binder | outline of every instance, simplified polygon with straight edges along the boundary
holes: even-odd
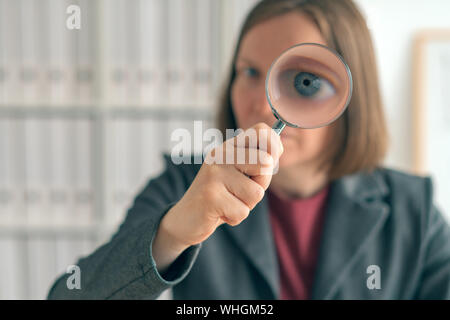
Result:
[[[142,119],[136,118],[129,118],[126,120],[127,140],[127,154],[125,167],[126,169],[126,173],[124,181],[128,191],[125,204],[123,215],[125,214],[127,209],[132,205],[132,201],[139,191],[145,179],[143,169],[143,158],[142,156],[143,152],[142,146],[143,144]]]
[[[51,135],[49,140],[45,142],[51,146],[50,157],[49,161],[51,164],[51,178],[49,179],[50,199],[50,209],[48,210],[52,225],[59,227],[70,225],[78,220],[74,213],[74,183],[75,177],[74,170],[76,158],[75,159],[74,141],[76,141],[76,131],[74,127],[73,121],[62,118],[55,117],[50,119],[50,129]]]
[[[223,48],[222,61],[226,63],[222,65],[222,73],[227,72],[230,65],[235,48],[238,38],[240,30],[244,21],[244,19],[254,4],[256,4],[257,0],[232,0],[228,1],[223,1],[222,4],[223,18],[226,23],[226,27],[223,27],[221,34],[222,44]]]
[[[110,200],[113,206],[111,211],[107,211],[110,216],[108,218],[110,226],[117,226],[123,219],[130,203],[130,189],[128,184],[130,171],[129,173],[130,162],[134,160],[129,153],[130,133],[129,120],[117,118],[113,120],[112,128],[113,132],[112,151],[112,171],[110,175],[112,178],[112,189],[110,195],[111,196]]]
[[[19,239],[13,236],[2,236],[0,239],[0,250],[2,257],[2,261],[0,264],[0,300],[15,300],[24,298],[25,289],[24,286],[26,279],[23,275],[22,265],[24,261],[22,258],[23,248],[21,248]]]
[[[139,32],[140,58],[138,78],[140,87],[140,100],[139,105],[154,108],[161,107],[167,103],[168,90],[167,85],[167,40],[167,28],[165,27],[167,12],[167,5],[166,1],[156,0],[139,0]]]
[[[80,258],[85,257],[93,253],[96,247],[93,235],[89,234],[83,235],[85,236],[80,237],[80,249],[79,256],[75,258],[78,260]]]
[[[96,35],[98,34],[96,28],[96,13],[97,15],[96,1],[82,0],[78,0],[76,4],[80,7],[81,13],[81,28],[76,30],[67,30],[74,42],[75,49],[75,59],[74,63],[76,68],[75,75],[75,105],[86,108],[92,106],[96,98],[96,81],[98,77],[98,73],[96,65],[96,53],[100,48],[95,46]]]
[[[169,42],[168,53],[169,62],[168,71],[168,78],[169,94],[168,98],[169,104],[172,108],[179,108],[184,105],[192,103],[192,82],[191,75],[194,73],[192,56],[194,39],[192,30],[193,30],[192,16],[191,12],[194,6],[188,6],[191,2],[184,0],[168,0],[168,37]]]
[[[55,247],[55,276],[57,277],[67,273],[67,268],[72,265],[76,265],[77,261],[83,256],[87,255],[91,253],[92,247],[83,234],[79,234],[75,235],[60,235],[56,238]]]
[[[85,118],[73,119],[73,121],[75,138],[72,152],[74,160],[74,173],[72,182],[74,186],[74,205],[73,216],[72,218],[81,223],[88,225],[95,221],[93,208],[94,198],[94,193],[92,181],[93,171],[93,157],[92,152],[93,148],[92,143],[93,140],[92,135],[92,120]]]
[[[9,75],[10,70],[8,66],[8,61],[5,47],[7,46],[7,35],[5,27],[6,27],[5,21],[6,9],[6,5],[5,0],[0,0],[0,107],[6,105],[6,97],[7,83]]]
[[[129,117],[131,118],[116,118],[111,125],[109,137],[111,137],[110,148],[108,152],[108,159],[111,159],[111,164],[107,174],[109,178],[107,183],[111,186],[108,191],[108,202],[110,206],[107,211],[109,224],[112,228],[123,222],[129,208],[132,206],[134,198],[146,182],[146,170],[153,172],[157,167],[154,162],[150,163],[146,162],[148,156],[152,157],[155,153],[147,143],[144,130],[141,119]],[[143,146],[149,149],[144,153]],[[151,166],[155,166],[150,169],[147,169]]]
[[[20,21],[21,11],[20,2],[16,1],[0,0],[0,30],[2,41],[0,44],[0,51],[3,51],[4,63],[3,67],[4,69],[3,77],[4,79],[0,85],[3,89],[3,93],[0,99],[0,105],[7,106],[12,106],[17,104],[21,101],[22,89],[20,78],[21,62],[20,38],[12,32],[8,32],[8,30],[21,30],[21,19]]]
[[[106,50],[105,54],[106,82],[106,90],[107,106],[122,107],[127,106],[128,90],[128,83],[130,76],[127,66],[127,53],[126,40],[128,36],[127,28],[126,9],[129,4],[126,0],[113,0],[106,2],[104,7],[105,23],[105,40]]]
[[[22,103],[29,106],[42,104],[45,94],[42,86],[45,82],[45,70],[41,64],[42,56],[43,33],[39,31],[43,28],[40,24],[42,23],[40,14],[42,10],[37,2],[20,1],[20,17],[21,27],[20,32],[21,54],[22,59],[21,64],[20,77],[22,89]]]
[[[207,109],[213,98],[213,46],[214,30],[213,25],[218,23],[217,17],[214,13],[215,6],[214,2],[207,0],[198,0],[195,2],[196,6],[196,15],[195,19],[196,27],[195,34],[196,38],[195,65],[194,81],[195,85],[195,96],[196,106]]]
[[[48,159],[49,155],[48,144],[49,139],[48,124],[45,120],[33,117],[28,117],[24,119],[25,141],[25,186],[26,184],[25,202],[27,218],[27,222],[31,225],[42,225],[51,221],[48,216],[49,210],[47,204],[48,194],[47,183],[50,169]]]
[[[125,63],[128,74],[127,83],[127,88],[126,107],[140,107],[140,71],[139,62],[140,58],[139,29],[140,23],[139,19],[140,15],[139,8],[139,1],[134,0],[132,1],[128,1],[124,12],[121,13],[125,16],[126,26],[126,35],[124,39],[124,45],[126,49],[125,56]]]
[[[55,274],[59,276],[66,273],[68,266],[72,265],[76,263],[76,258],[77,248],[75,239],[71,237],[65,236],[60,234],[55,240]]]
[[[36,66],[37,74],[37,81],[36,85],[38,89],[38,96],[37,100],[33,102],[34,105],[42,107],[43,106],[47,107],[50,103],[50,92],[51,88],[49,80],[50,74],[50,39],[48,35],[48,30],[50,27],[50,0],[45,0],[41,2],[36,2],[34,14],[36,18],[34,28],[35,26],[34,35],[37,40],[36,51],[37,49],[37,62]]]
[[[114,117],[110,117],[104,124],[104,131],[103,133],[105,146],[104,153],[104,165],[101,184],[104,188],[103,192],[104,194],[100,200],[104,205],[104,209],[99,218],[106,225],[104,229],[108,228],[112,220],[115,210],[115,200],[114,196],[115,190],[115,165],[116,161],[114,157],[116,155],[115,151],[116,137]],[[103,234],[103,230],[99,233]]]
[[[56,280],[57,273],[56,266],[56,244],[53,238],[46,236],[36,235],[28,238],[28,259],[29,299],[46,299],[48,293],[54,280]]]
[[[27,221],[27,214],[25,202],[26,198],[26,194],[25,187],[26,189],[25,179],[26,167],[25,163],[26,159],[25,148],[25,122],[23,118],[14,117],[9,119],[10,132],[7,136],[7,144],[11,147],[8,161],[10,165],[9,173],[11,181],[11,202],[10,206],[12,211],[13,217],[11,222],[13,226],[19,226],[24,225]]]
[[[76,96],[76,85],[75,50],[76,50],[74,37],[78,31],[69,30],[66,26],[66,18],[67,20],[66,8],[71,4],[69,0],[63,0],[61,1],[51,1],[48,5],[49,16],[48,21],[48,29],[46,33],[49,40],[49,49],[48,53],[49,61],[48,67],[49,99],[50,106],[73,106]]]
[[[164,161],[162,153],[163,143],[163,125],[157,119],[146,118],[141,121],[142,129],[142,137],[140,149],[142,152],[142,165],[141,186],[143,186],[147,183],[149,179],[153,178],[162,172],[164,168]]]
[[[13,197],[15,196],[13,186],[14,180],[13,171],[13,162],[14,164],[13,151],[12,122],[7,118],[0,118],[0,226],[8,227],[10,225],[14,222],[14,201]]]

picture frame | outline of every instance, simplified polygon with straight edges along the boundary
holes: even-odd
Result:
[[[418,33],[415,38],[413,48],[413,78],[412,82],[413,106],[413,170],[415,174],[432,176],[433,181],[435,202],[439,209],[443,210],[450,222],[450,88],[450,29],[441,29],[437,30],[425,30]]]

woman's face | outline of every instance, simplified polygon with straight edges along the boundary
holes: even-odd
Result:
[[[274,124],[276,120],[267,101],[265,93],[265,81],[266,75],[272,63],[283,51],[292,46],[300,43],[311,42],[326,45],[325,41],[316,25],[308,16],[295,12],[270,19],[255,26],[248,32],[242,40],[236,63],[236,76],[231,91],[231,96],[234,114],[239,128],[246,129],[259,122],[263,122],[270,126]],[[302,129],[287,127],[282,131],[281,138],[285,151],[280,159],[280,168],[299,165],[315,165],[328,144],[331,126],[314,129]]]

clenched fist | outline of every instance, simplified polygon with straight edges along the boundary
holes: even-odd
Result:
[[[263,123],[259,123],[210,151],[197,175],[184,195],[167,213],[162,220],[153,243],[152,252],[158,268],[161,272],[168,267],[186,248],[206,240],[221,224],[226,223],[232,226],[236,226],[246,219],[250,212],[262,199],[271,181],[273,172],[283,149],[280,138],[269,126]]]

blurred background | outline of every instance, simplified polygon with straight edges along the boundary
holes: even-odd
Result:
[[[241,22],[256,0],[0,0],[0,299],[44,299],[53,281],[81,256],[89,253],[109,239],[123,219],[134,198],[150,179],[160,173],[164,165],[162,153],[169,153],[175,143],[169,138],[173,129],[186,128],[192,132],[195,120],[202,120],[203,130],[212,127],[218,92],[224,80]],[[435,183],[436,203],[450,222],[450,95],[447,87],[450,79],[450,2],[445,0],[356,0],[366,17],[375,43],[381,86],[391,138],[391,146],[385,165],[413,173],[432,175]],[[79,30],[75,16],[81,17]]]

